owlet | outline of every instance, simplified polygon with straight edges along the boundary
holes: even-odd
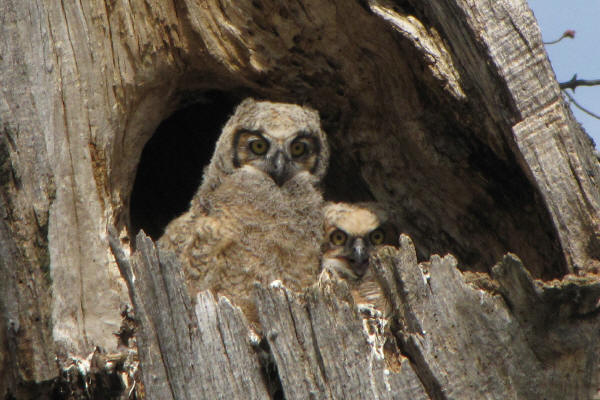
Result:
[[[215,152],[205,172],[202,184],[192,201],[189,211],[171,222],[158,242],[161,247],[174,251],[182,263],[192,298],[200,290],[211,289],[218,294],[225,295],[247,313],[251,321],[256,321],[256,311],[252,300],[255,281],[269,283],[274,280],[281,280],[289,289],[298,290],[315,282],[319,269],[320,246],[323,236],[323,198],[318,186],[324,175],[328,164],[329,152],[326,137],[320,126],[319,114],[311,109],[295,105],[247,99],[240,104],[225,126],[216,146]]]
[[[323,271],[347,282],[356,304],[372,304],[380,311],[385,311],[386,305],[385,297],[373,270],[369,264],[370,255],[383,245],[398,245],[398,239],[395,227],[389,222],[386,214],[382,208],[375,203],[327,203],[324,209],[325,219],[325,233],[323,245],[322,267]]]

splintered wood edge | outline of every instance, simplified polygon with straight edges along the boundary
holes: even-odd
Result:
[[[321,393],[327,398],[388,398],[425,399],[429,398],[410,362],[403,358],[399,368],[392,370],[388,368],[381,352],[376,351],[372,340],[364,329],[364,322],[350,296],[339,298],[338,293],[345,294],[344,288],[340,293],[334,281],[322,285],[318,283],[301,293],[295,293],[280,284],[267,286],[257,285],[257,302],[264,334],[269,343],[287,399],[305,399],[307,393]]]
[[[486,379],[492,379],[499,392],[508,395],[541,395],[544,379],[539,373],[527,377],[528,371],[543,370],[531,353],[527,339],[528,329],[519,325],[523,321],[517,310],[531,311],[547,292],[561,290],[562,286],[556,282],[546,285],[546,292],[533,280],[516,256],[508,254],[493,270],[492,275],[500,284],[502,296],[471,286],[458,269],[454,258],[433,256],[428,263],[418,265],[414,248],[408,236],[401,236],[399,248],[385,248],[374,257],[374,267],[387,294],[391,294],[395,315],[404,320],[401,330],[393,333],[400,340],[403,359],[398,368],[391,370],[373,347],[373,341],[364,328],[364,321],[345,286],[332,281],[321,281],[301,293],[295,293],[278,282],[265,286],[256,284],[256,298],[261,326],[286,399],[305,398],[306,393],[320,393],[327,398],[354,397],[405,398],[429,398],[438,396],[447,388],[459,396],[477,393],[473,386],[484,388]],[[186,290],[181,268],[175,258],[156,250],[151,240],[142,233],[137,236],[137,249],[129,260],[111,238],[111,245],[130,287],[140,328],[137,334],[143,376],[146,388],[165,398],[184,398],[188,395],[201,396],[218,394],[239,398],[265,398],[269,390],[256,352],[260,338],[253,333],[240,309],[222,297],[217,302],[209,292],[198,293],[195,309]],[[467,359],[478,358],[488,372],[486,377],[467,373]],[[592,280],[571,280],[564,286],[572,290],[574,285],[584,285],[592,295],[600,292],[600,284]],[[538,382],[537,389],[524,389],[521,384],[513,386],[497,371],[512,370],[509,382]],[[492,352],[491,359],[477,352],[480,346],[505,350]],[[216,365],[216,369],[206,367],[207,360]]]

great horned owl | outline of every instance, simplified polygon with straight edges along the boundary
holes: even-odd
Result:
[[[377,203],[358,203],[354,204],[342,203],[327,203],[324,209],[325,225],[325,233],[323,245],[322,266],[324,273],[329,273],[347,282],[356,303],[361,304],[372,304],[380,311],[385,311],[386,301],[373,269],[369,267],[369,259],[371,254],[383,245],[398,245],[397,231],[388,219],[387,214]]]
[[[241,103],[224,128],[204,177],[203,183],[192,201],[189,211],[170,223],[159,241],[160,246],[174,251],[183,265],[192,298],[198,290],[213,289],[216,293],[225,295],[247,312],[251,320],[256,321],[255,309],[251,300],[255,281],[266,283],[279,279],[289,288],[298,290],[314,282],[319,270],[320,245],[323,237],[323,198],[317,186],[325,174],[329,155],[328,145],[316,111],[297,105],[248,100]]]
[[[279,186],[298,173],[303,173],[318,185],[325,175],[329,159],[329,149],[325,135],[321,128],[319,116],[315,110],[293,104],[258,101],[250,98],[243,101],[236,109],[235,113],[227,122],[216,144],[215,151],[208,166],[205,170],[202,184],[193,201],[202,201],[222,183],[223,179],[232,174],[240,168],[253,168],[266,174]]]

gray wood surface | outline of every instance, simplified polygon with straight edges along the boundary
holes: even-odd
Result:
[[[262,325],[274,357],[285,394],[285,399],[305,399],[309,393],[313,398],[332,399],[354,398],[411,399],[428,398],[410,363],[403,357],[400,367],[395,371],[387,366],[382,352],[371,344],[363,327],[364,323],[347,293],[340,298],[330,286],[310,288],[304,295],[298,295],[279,285],[273,285],[267,288],[259,287],[257,299]]]
[[[418,364],[424,376],[424,381],[437,398],[462,398],[467,399],[490,398],[543,398],[542,393],[547,394],[539,375],[543,368],[528,345],[523,326],[518,323],[500,296],[469,286],[457,268],[456,261],[452,256],[435,256],[426,264],[400,264],[397,260],[414,258],[414,249],[409,239],[403,235],[400,252],[388,251],[378,259],[378,268],[383,269],[392,266],[394,278],[403,289],[399,300],[404,305],[399,317],[403,322],[399,334],[407,352]]]
[[[508,398],[531,399],[596,398],[600,374],[599,345],[600,319],[595,308],[600,298],[600,283],[597,279],[575,278],[547,283],[534,281],[518,259],[508,254],[493,270],[494,281],[484,276],[483,281],[471,279],[460,272],[452,256],[435,256],[425,263],[417,263],[414,246],[407,236],[402,236],[400,248],[385,248],[374,257],[374,266],[394,309],[380,331],[367,329],[382,320],[362,314],[353,302],[346,286],[333,281],[323,280],[301,294],[292,292],[277,282],[266,287],[256,284],[256,299],[262,334],[268,343],[267,350],[250,341],[251,333],[240,310],[223,297],[217,303],[209,292],[199,293],[194,313],[185,290],[180,265],[168,254],[158,254],[150,239],[141,233],[137,239],[137,249],[130,261],[119,256],[119,264],[128,280],[140,329],[137,334],[143,382],[147,398],[232,398],[272,398],[268,387],[281,386],[285,399],[388,399],[504,399]],[[265,357],[276,373],[269,379],[278,381],[276,386],[264,375]]]
[[[569,107],[564,100],[542,43],[540,31],[533,14],[525,1],[498,1],[490,2],[444,1],[423,5],[441,28],[444,36],[460,46],[458,63],[463,72],[463,80],[478,82],[474,88],[481,103],[481,112],[502,131],[489,130],[489,135],[504,135],[515,159],[539,189],[541,197],[554,223],[566,259],[569,273],[597,269],[600,250],[591,238],[598,235],[598,214],[600,203],[600,193],[597,189],[600,176],[599,164],[592,155],[593,147],[588,136],[573,120]],[[499,141],[499,137],[488,137],[489,142]],[[488,84],[495,81],[502,84],[498,86]]]
[[[200,293],[194,307],[186,289],[181,268],[172,254],[159,254],[151,240],[141,232],[136,238],[137,250],[129,261],[122,254],[118,257],[119,265],[127,280],[134,306],[139,329],[136,335],[143,382],[147,399],[263,399],[268,397],[258,358],[251,345],[249,328],[240,310],[232,306],[225,298],[217,303],[210,293]],[[119,254],[119,243],[113,239],[113,247]]]
[[[129,261],[120,250],[118,241],[112,240],[120,267],[127,279],[139,328],[137,335],[143,385],[148,399],[226,398],[230,399],[269,398],[264,374],[261,370],[258,343],[250,343],[251,332],[239,309],[222,297],[217,304],[209,292],[199,292],[194,314],[181,275],[181,268],[170,254],[159,254],[149,238],[140,233],[136,241],[137,249]],[[286,399],[333,398],[428,399],[427,395],[409,361],[404,356],[394,370],[388,367],[381,351],[373,347],[363,327],[364,323],[347,291],[331,283],[321,287],[317,285],[300,296],[277,284],[266,287],[257,286],[257,301],[262,329],[272,352],[272,361]]]

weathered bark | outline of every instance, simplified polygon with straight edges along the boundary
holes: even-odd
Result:
[[[240,310],[222,297],[217,304],[211,294],[199,293],[194,314],[183,280],[181,267],[170,254],[159,253],[148,238],[141,232],[137,238],[137,249],[130,262],[122,255],[117,257],[126,277],[135,306],[139,329],[137,335],[145,394],[148,399],[221,398],[269,398],[267,389],[280,386],[285,399],[328,398],[384,399],[509,398],[538,399],[595,398],[600,387],[600,366],[598,334],[600,317],[596,309],[600,294],[600,282],[581,278],[565,282],[535,283],[516,256],[508,255],[493,270],[492,275],[497,281],[480,277],[491,291],[481,289],[481,281],[468,282],[456,267],[456,260],[451,256],[435,256],[427,263],[418,264],[414,247],[408,237],[402,235],[400,249],[387,248],[376,255],[374,265],[396,312],[389,322],[379,317],[362,319],[346,287],[330,282],[320,282],[300,296],[277,284],[266,287],[257,286],[256,302],[264,335],[271,353],[271,367],[277,374],[267,376],[257,355],[261,353],[256,335],[250,331]],[[112,244],[118,253],[120,245],[115,240]]]
[[[175,262],[174,256],[167,257],[162,255],[159,262],[157,251],[150,239],[141,234],[137,238],[137,251],[130,261],[125,257],[116,238],[111,243],[130,289],[130,293],[136,312],[138,328],[137,340],[142,371],[142,377],[148,398],[165,399],[235,398],[261,399],[269,397],[261,374],[259,359],[249,344],[250,332],[241,311],[223,299],[217,304],[210,293],[202,293],[199,297],[195,309],[187,292],[181,266]]]
[[[577,279],[563,282],[535,283],[518,258],[508,254],[492,271],[493,282],[487,278],[467,279],[456,269],[456,261],[451,255],[443,258],[434,255],[428,263],[417,265],[412,244],[404,235],[401,239],[400,251],[387,251],[377,256],[376,267],[386,286],[398,312],[399,324],[396,331],[404,351],[415,363],[420,376],[434,398],[515,398],[532,399],[595,398],[600,382],[600,364],[597,331],[600,321],[597,311],[600,283],[597,279]]]
[[[170,255],[157,252],[150,239],[141,233],[137,237],[137,250],[130,263],[124,256],[118,257],[132,295],[140,328],[137,335],[145,394],[148,399],[225,398],[236,399],[269,398],[268,388],[282,388],[286,399],[325,398],[363,398],[428,399],[424,389],[408,360],[402,356],[393,370],[389,369],[383,357],[383,345],[370,345],[360,317],[347,290],[340,299],[333,291],[334,287],[312,288],[303,297],[281,286],[257,287],[257,304],[265,337],[272,352],[272,361],[263,361],[263,371],[257,354],[262,354],[256,334],[250,330],[240,310],[223,297],[217,303],[208,292],[199,293],[193,314],[190,299],[186,291],[181,267]],[[268,376],[268,368],[276,369],[276,376]],[[114,241],[113,246],[118,253],[119,244]]]
[[[304,0],[287,4],[265,0],[227,2],[220,0],[61,2],[3,0],[0,4],[0,268],[0,394],[33,393],[32,385],[53,382],[67,366],[79,365],[99,349],[110,354],[124,351],[122,310],[133,301],[137,319],[151,308],[141,288],[127,287],[109,247],[106,226],[115,224],[123,240],[132,235],[129,204],[142,149],[157,127],[185,99],[200,98],[209,90],[219,90],[237,99],[249,95],[282,101],[305,102],[320,111],[333,151],[326,189],[327,199],[352,200],[375,199],[383,203],[414,242],[419,260],[428,260],[432,254],[455,254],[457,261],[431,259],[455,286],[466,293],[460,301],[470,308],[477,297],[468,291],[455,268],[496,275],[508,309],[496,295],[480,292],[485,304],[508,318],[497,317],[485,325],[502,343],[508,329],[525,349],[524,339],[537,360],[522,360],[509,351],[505,362],[481,342],[474,342],[497,373],[477,389],[455,377],[456,368],[472,365],[474,352],[444,352],[442,357],[422,349],[420,342],[439,347],[448,324],[440,319],[426,320],[424,343],[395,334],[412,363],[402,362],[401,373],[388,383],[419,391],[408,371],[414,368],[430,397],[444,392],[472,398],[486,388],[504,394],[537,394],[538,387],[515,393],[501,376],[520,381],[524,366],[537,364],[547,375],[536,377],[542,385],[552,377],[566,385],[563,394],[586,397],[597,383],[598,373],[590,354],[594,341],[596,284],[565,280],[532,289],[531,279],[508,259],[491,269],[508,251],[517,254],[534,278],[553,279],[572,273],[592,279],[600,258],[600,170],[589,139],[574,120],[562,97],[544,50],[534,17],[523,0],[483,1],[447,0],[434,2],[370,0],[356,2]],[[302,356],[310,377],[304,384],[333,398],[342,393],[384,393],[379,380],[358,380],[355,392],[323,376],[343,378],[334,364],[315,368],[313,349],[294,347],[288,351],[267,337],[278,367],[294,353]],[[290,313],[308,323],[333,317],[343,304],[332,295],[315,291],[306,305],[324,315]],[[272,321],[271,312],[284,309],[283,293],[291,311],[299,300],[282,289],[263,288],[264,325]],[[204,298],[207,309],[230,322],[226,329],[245,329],[240,316],[228,304]],[[292,375],[279,371],[286,393],[300,393]],[[585,298],[572,307],[564,298],[574,293]],[[190,305],[171,288],[166,298]],[[364,359],[359,338],[355,337],[356,360]],[[177,364],[180,357],[167,351],[161,356]],[[556,307],[560,310],[555,318],[538,318]],[[356,325],[358,316],[343,315],[345,323]],[[523,289],[515,289],[506,281],[513,276]],[[138,344],[141,357],[154,348]],[[430,308],[451,300],[449,292]],[[484,309],[473,309],[474,316],[485,319]],[[313,329],[315,342],[330,354]],[[371,370],[378,375],[383,367],[375,362]],[[566,349],[576,349],[578,356],[569,356]],[[184,386],[181,391],[206,390]],[[195,317],[187,307],[185,318]]]

